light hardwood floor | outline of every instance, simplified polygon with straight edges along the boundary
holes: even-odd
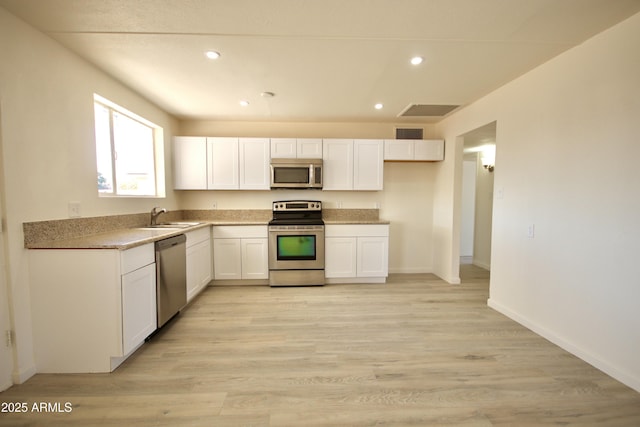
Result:
[[[39,375],[0,394],[0,402],[43,402],[71,402],[71,413],[0,414],[0,425],[123,426],[431,426],[435,425],[476,426],[524,426],[555,425],[640,426],[640,394],[616,381],[486,306],[488,295],[488,275],[484,270],[464,265],[461,285],[449,285],[431,275],[394,275],[385,285],[338,285],[302,288],[236,287],[210,287],[174,321],[112,374]]]

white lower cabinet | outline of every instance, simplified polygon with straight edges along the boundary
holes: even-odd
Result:
[[[213,226],[214,280],[263,280],[269,278],[268,261],[268,233],[267,226]]]
[[[29,265],[34,349],[37,371],[41,373],[65,373],[110,372],[122,363],[156,328],[156,315],[155,256],[154,245],[151,243],[123,251],[109,249],[29,250]]]
[[[352,282],[385,282],[388,275],[388,252],[389,226],[385,224],[365,225],[325,225],[325,276],[329,283]]]
[[[386,236],[365,236],[357,238],[357,277],[388,277],[388,235]]]
[[[215,280],[238,280],[242,278],[242,262],[240,238],[214,238],[213,242],[214,264],[214,276]],[[216,228],[214,226],[214,234]]]
[[[156,281],[155,263],[153,263],[122,276],[122,306],[123,354],[128,354],[143,342],[150,334],[154,332],[157,326]]]
[[[357,276],[357,237],[325,237],[325,278],[349,278]]]
[[[245,238],[240,239],[241,245],[241,262],[242,266],[241,273],[241,278],[249,280],[254,279],[268,279],[269,275],[268,264],[268,239],[264,238]]]
[[[212,279],[212,255],[211,232],[211,226],[186,233],[187,240],[186,245],[187,292],[187,302],[191,301],[194,297],[208,285]]]

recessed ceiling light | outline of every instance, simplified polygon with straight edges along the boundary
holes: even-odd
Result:
[[[376,103],[374,106],[375,109],[379,110],[383,108],[383,104],[381,103]]]
[[[216,59],[220,57],[220,53],[215,51],[207,51],[205,54],[207,58],[212,59]]]
[[[245,100],[242,100],[238,103],[243,107],[247,107],[249,104],[249,102]]]
[[[422,63],[423,61],[423,57],[419,56],[412,57],[410,61],[412,65],[418,65]]]

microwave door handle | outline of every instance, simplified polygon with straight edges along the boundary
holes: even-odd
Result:
[[[314,182],[315,182],[315,169],[313,164],[310,164],[309,167],[309,181],[308,186],[311,187],[312,187]]]

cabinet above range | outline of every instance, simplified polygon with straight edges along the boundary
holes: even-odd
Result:
[[[444,140],[403,140],[357,139],[279,138],[211,137],[198,137],[180,136],[174,138],[173,154],[174,166],[174,190],[270,190],[270,163],[272,159],[290,159],[294,158],[323,159],[323,190],[356,191],[378,191],[383,189],[384,161],[441,161],[444,157]]]

